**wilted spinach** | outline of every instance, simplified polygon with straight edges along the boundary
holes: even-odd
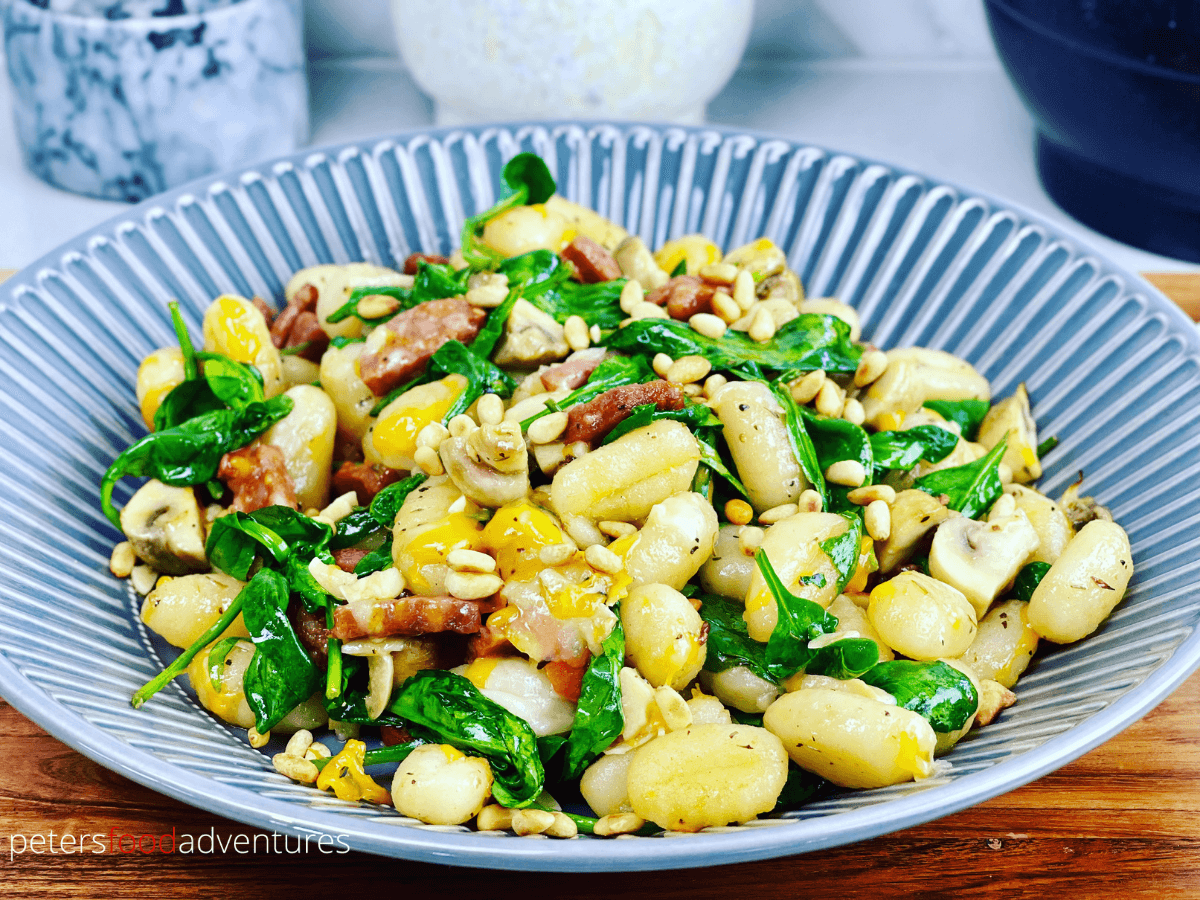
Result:
[[[507,194],[491,208],[467,219],[464,224],[461,237],[461,246],[464,259],[474,268],[491,268],[505,260],[503,255],[480,242],[481,230],[486,223],[503,213],[519,206],[543,203],[553,195],[556,189],[556,183],[544,161],[533,153],[519,153],[504,166],[500,179]]]
[[[564,778],[575,779],[622,733],[624,722],[619,674],[624,663],[625,643],[618,607],[614,609],[618,616],[612,632],[602,643],[602,654],[593,658],[584,674],[574,720],[565,745]]]
[[[960,427],[962,436],[968,440],[974,440],[980,426],[990,407],[989,402],[984,400],[966,399],[964,400],[930,400],[925,402],[923,406],[937,413],[947,420],[957,423]]]
[[[916,712],[929,721],[935,732],[948,733],[961,729],[978,708],[979,698],[978,693],[971,681],[963,672],[941,661],[922,662],[896,660],[880,663],[861,676],[862,680],[891,694],[902,708]]]
[[[910,469],[922,460],[932,463],[939,462],[952,452],[960,439],[954,433],[934,425],[922,425],[907,430],[877,432],[869,436],[874,458],[874,465],[877,470],[898,469]]]
[[[1007,448],[1007,435],[981,459],[964,465],[932,472],[916,480],[913,487],[935,496],[945,494],[949,499],[948,506],[973,519],[987,511],[1003,492],[1003,485],[1000,479],[998,468]]]
[[[1012,595],[1018,599],[1025,601],[1029,601],[1037,587],[1051,567],[1050,563],[1040,562],[1031,562],[1024,566],[1018,573],[1013,583]]]

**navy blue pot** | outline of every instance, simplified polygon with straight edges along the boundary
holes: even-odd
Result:
[[[1082,222],[1121,241],[1153,252],[1200,262],[1200,3],[1195,0],[984,0],[993,39],[1009,75],[1037,124],[1037,164],[1043,187],[1064,210]]]

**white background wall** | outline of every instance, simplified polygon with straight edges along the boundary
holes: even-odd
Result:
[[[855,56],[878,57],[985,57],[993,55],[983,15],[982,0],[757,0],[754,26],[747,57],[809,59]],[[388,0],[306,0],[309,53],[317,57],[377,56],[397,53]]]

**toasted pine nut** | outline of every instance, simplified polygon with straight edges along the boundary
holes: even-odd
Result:
[[[418,447],[414,452],[413,458],[417,466],[426,474],[432,476],[436,476],[444,474],[444,467],[440,459],[438,452],[430,447]]]
[[[862,485],[866,478],[865,468],[860,462],[853,460],[841,460],[830,465],[825,473],[826,480],[838,485],[856,487]]]
[[[574,821],[568,816],[561,812],[553,812],[554,822],[544,833],[548,836],[563,839],[568,839],[577,836],[578,832],[578,827]]]
[[[997,469],[999,478],[1002,484],[1008,484],[1013,482],[1014,478],[1012,468],[1006,463],[1002,461],[998,465]]]
[[[115,545],[110,556],[109,567],[112,574],[119,578],[129,578],[137,560],[136,555],[131,543],[127,541],[122,541]]]
[[[303,758],[313,743],[313,736],[311,732],[305,729],[301,729],[293,734],[289,739],[284,752],[292,756]]]
[[[476,826],[479,831],[500,831],[507,830],[512,827],[514,810],[509,809],[495,804],[491,804],[483,807],[477,817]]]
[[[357,492],[351,491],[339,496],[318,513],[318,517],[329,523],[336,523],[351,513],[357,504]]]
[[[887,540],[890,535],[890,509],[887,503],[882,500],[876,500],[868,504],[864,512],[864,522],[867,533],[873,540],[880,541]]]
[[[548,444],[558,440],[565,430],[569,420],[568,413],[560,411],[543,417],[530,424],[527,433],[530,443],[537,444]]]
[[[758,550],[761,545],[765,535],[763,529],[755,526],[745,526],[741,530],[738,536],[739,549],[746,555],[752,555]]]
[[[551,566],[558,566],[563,564],[573,557],[576,551],[572,545],[565,543],[558,543],[542,547],[539,551],[539,559],[544,565]]]
[[[285,752],[276,754],[272,758],[272,764],[279,773],[296,782],[306,784],[314,784],[319,776],[319,770],[314,763],[300,756]]]
[[[824,370],[813,370],[791,384],[791,395],[798,404],[803,405],[808,403],[815,399],[826,380],[826,376]]]
[[[789,503],[770,508],[759,515],[758,520],[762,525],[770,525],[789,517],[795,515],[799,512],[799,506],[794,503]]]
[[[498,425],[503,421],[505,411],[504,402],[496,393],[486,393],[479,399],[477,407],[477,414],[481,424],[486,425]]]
[[[503,585],[503,579],[493,574],[475,574],[452,571],[446,575],[445,583],[447,592],[453,597],[463,600],[477,600],[494,595]]]
[[[482,272],[472,275],[468,280],[468,290],[463,298],[472,305],[483,308],[492,308],[502,305],[508,294],[508,277],[502,273],[490,273]]]
[[[822,385],[816,397],[815,406],[818,413],[833,418],[837,418],[841,416],[844,405],[844,394],[836,383],[827,379]]]
[[[465,414],[458,414],[451,419],[448,425],[449,436],[458,437],[464,436],[475,430],[478,426],[476,422],[469,416]]]
[[[628,315],[631,314],[636,305],[644,302],[645,293],[643,288],[639,281],[635,279],[629,279],[623,288],[620,295],[619,304],[621,311]]]
[[[617,521],[603,520],[598,523],[598,527],[601,532],[613,538],[619,538],[637,533],[637,527],[630,523]]]
[[[145,565],[138,564],[133,566],[130,575],[131,582],[135,590],[140,594],[145,595],[149,593],[154,589],[158,575],[153,569]]]
[[[822,511],[824,505],[821,495],[816,491],[812,489],[807,489],[801,493],[797,503],[799,512],[818,512]]]
[[[753,277],[749,271],[743,270],[737,274],[734,280],[732,297],[742,311],[746,313],[757,300]]]
[[[666,378],[667,373],[674,362],[673,358],[667,354],[662,352],[655,354],[652,360],[652,367],[656,374],[663,378]]]
[[[586,549],[584,554],[586,562],[595,569],[608,574],[616,574],[622,571],[624,567],[624,561],[616,554],[599,544],[594,544]]]
[[[698,272],[700,277],[708,281],[719,282],[727,284],[732,284],[739,273],[737,267],[731,264],[725,263],[711,263],[700,268]]]
[[[519,809],[512,812],[512,829],[517,835],[522,836],[544,833],[556,823],[554,813],[545,810],[529,809]]]
[[[629,313],[632,319],[637,320],[648,318],[669,318],[667,311],[653,303],[642,301],[634,306],[633,310]]]
[[[740,499],[731,499],[725,504],[724,509],[725,517],[731,524],[738,525],[747,525],[753,518],[753,510],[749,503]]]
[[[865,421],[865,411],[861,402],[854,398],[850,398],[845,401],[842,412],[842,418],[856,425],[862,425]]]
[[[589,335],[591,343],[595,344],[601,341],[603,334],[599,324],[593,324],[589,330]]]
[[[310,760],[330,758],[332,754],[328,748],[322,743],[318,742],[314,742],[304,754],[304,758]]]
[[[875,501],[880,500],[888,504],[894,503],[896,498],[896,491],[890,485],[877,484],[853,489],[847,495],[847,499],[855,505],[866,506]]]
[[[271,735],[269,729],[265,734],[260,732],[252,725],[247,732],[248,741],[253,748],[258,749],[266,745],[270,740]]]
[[[711,363],[706,359],[700,356],[693,355],[682,357],[674,362],[667,371],[666,378],[670,382],[678,384],[690,384],[701,380],[707,376],[711,370]]]
[[[463,548],[450,551],[446,558],[450,567],[457,571],[463,572],[494,573],[496,569],[496,560],[488,554]]]
[[[714,295],[711,305],[714,313],[727,325],[731,324],[742,316],[742,311],[740,307],[729,293],[717,290]]]
[[[854,387],[864,387],[869,385],[880,378],[886,370],[888,363],[886,354],[878,350],[869,350],[863,353],[853,379]]]
[[[691,397],[698,397],[702,395],[703,391],[702,385],[696,383],[682,384],[682,388],[685,395]]]
[[[645,820],[630,812],[628,813],[617,813],[604,816],[597,820],[593,830],[595,834],[602,836],[611,836],[631,833],[637,831],[645,825]]]
[[[587,324],[583,318],[577,315],[571,315],[564,324],[564,336],[569,347],[575,351],[586,349],[590,346],[590,337]]]
[[[667,684],[656,689],[654,696],[655,703],[662,715],[665,723],[670,730],[674,731],[689,727],[692,723],[692,714],[683,697]]]
[[[416,443],[416,447],[426,446],[436,450],[449,434],[448,429],[439,422],[431,422],[418,432]]]
[[[721,337],[726,332],[726,324],[719,316],[707,313],[697,313],[688,320],[690,327],[697,332],[704,336],[716,339]]]
[[[356,306],[357,315],[364,319],[373,319],[388,315],[399,309],[400,304],[396,299],[386,295],[376,294],[370,294],[361,298]]]
[[[704,387],[704,395],[710,399],[723,387],[728,383],[728,379],[724,376],[718,373],[710,376],[705,380]]]
[[[761,307],[753,316],[748,333],[752,340],[761,343],[769,341],[774,337],[776,330],[775,322],[769,310]]]

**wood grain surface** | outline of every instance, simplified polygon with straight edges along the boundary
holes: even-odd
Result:
[[[547,896],[579,898],[650,897],[661,900],[838,898],[973,897],[1195,897],[1200,895],[1200,672],[1148,716],[1083,758],[1021,789],[937,821],[861,844],[777,860],[700,870],[583,876],[488,872],[382,859],[361,854],[267,853],[238,852],[227,842],[242,834],[246,848],[259,831],[186,806],[124,779],[61,744],[0,701],[0,896],[19,898],[115,898],[428,897],[533,898]],[[178,838],[217,834],[231,849],[209,855],[123,853],[110,848],[111,836],[171,833]],[[1200,275],[1181,281],[1175,275],[1155,282],[1172,295],[1193,299],[1200,314]],[[88,838],[87,853],[61,853],[62,835],[103,835],[99,844]]]

